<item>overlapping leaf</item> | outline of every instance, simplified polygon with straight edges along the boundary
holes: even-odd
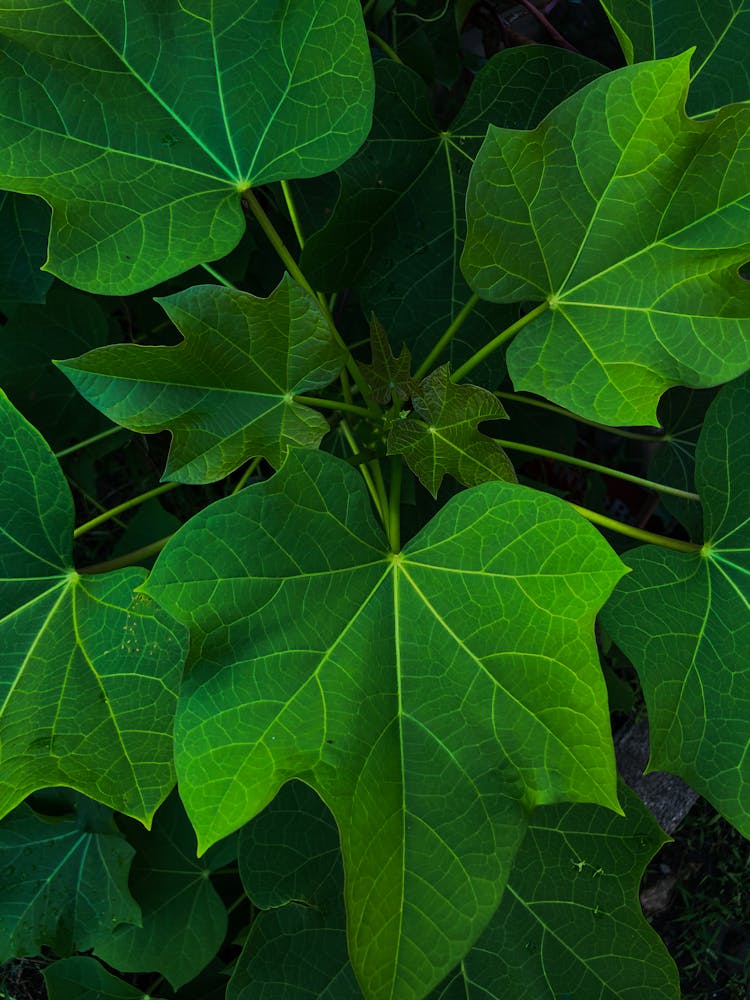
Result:
[[[81,956],[61,960],[53,963],[43,970],[44,978],[49,1000],[146,1000],[143,991],[114,976],[106,970],[93,958]],[[149,995],[149,1000],[158,1000],[158,997]]]
[[[699,0],[602,0],[602,4],[610,19],[629,62],[673,56],[695,45],[691,90],[687,105],[688,113],[702,116],[716,113],[723,105],[750,100],[750,73],[746,59],[750,37],[750,2],[746,0],[713,0],[709,3]]]
[[[476,487],[451,500],[402,552],[393,556],[373,518],[360,477],[350,466],[323,452],[292,451],[276,477],[208,507],[179,532],[158,558],[146,590],[192,630],[196,660],[181,698],[175,734],[180,791],[203,848],[238,827],[263,808],[287,779],[299,776],[318,790],[337,817],[346,865],[350,952],[368,999],[420,997],[460,959],[495,909],[532,805],[564,799],[617,804],[605,692],[593,641],[593,615],[620,574],[620,563],[598,534],[557,499],[503,481]]]
[[[226,0],[219,4],[176,4],[168,0],[126,0],[114,5],[106,0],[44,0],[36,5],[6,5],[1,14],[0,185],[15,191],[40,194],[53,206],[49,269],[77,287],[110,294],[125,294],[153,285],[198,263],[223,257],[238,243],[244,228],[240,192],[279,179],[315,176],[336,167],[354,153],[369,131],[373,93],[371,61],[359,0],[284,0],[275,4]]]
[[[116,346],[99,349],[60,365],[79,391],[116,423],[144,433],[168,429],[174,434],[164,478],[191,483],[203,483],[222,478],[249,458],[262,455],[278,468],[288,447],[317,447],[329,427],[323,416],[307,407],[294,402],[292,395],[328,385],[342,368],[343,356],[317,303],[287,275],[267,300],[218,285],[197,286],[161,300],[164,309],[186,339],[177,347]]]
[[[695,554],[674,552],[648,545],[627,553],[623,560],[634,570],[620,584],[602,615],[606,628],[638,670],[648,707],[651,738],[651,768],[679,774],[744,834],[750,837],[750,668],[747,654],[750,638],[750,377],[746,377],[721,390],[708,412],[696,451],[696,482],[703,504],[705,547]]]
[[[146,574],[140,569],[128,569],[100,575],[78,574],[72,564],[73,502],[62,472],[43,439],[0,393],[0,719],[0,815],[6,814],[31,791],[55,784],[69,786],[147,823],[173,784],[172,727],[184,652],[184,630],[169,620],[147,597],[133,593]]]
[[[659,395],[671,385],[706,387],[731,379],[750,367],[750,287],[737,272],[750,254],[746,221],[750,202],[750,108],[734,106],[704,125],[685,118],[682,110],[689,81],[688,56],[629,67],[598,80],[554,110],[536,130],[527,133],[491,128],[473,169],[467,199],[468,231],[462,266],[471,286],[482,296],[497,302],[524,300],[547,304],[516,337],[507,352],[508,369],[516,387],[543,394],[579,414],[611,424],[654,424]]]
[[[7,315],[11,314],[19,303],[42,303],[54,277],[39,270],[45,261],[49,224],[49,209],[40,199],[25,197],[8,192],[0,192],[0,310]]]
[[[409,399],[416,387],[416,381],[411,374],[411,354],[404,344],[398,357],[394,356],[387,334],[381,323],[373,316],[370,324],[371,364],[360,366],[364,376],[371,390],[373,399],[381,405],[386,405],[396,398],[402,403]]]
[[[134,850],[116,828],[110,810],[70,794],[71,812],[55,818],[40,815],[23,803],[0,823],[0,960],[40,954],[44,945],[61,956],[93,948],[112,934],[114,925],[122,923],[140,924],[140,909],[128,890],[128,874]]]
[[[463,484],[470,486],[499,479],[514,482],[516,478],[511,462],[499,444],[478,430],[479,422],[508,417],[497,397],[488,391],[473,385],[457,385],[450,380],[449,366],[445,364],[423,379],[413,396],[413,406],[416,418],[395,422],[388,436],[388,454],[403,454],[410,468],[431,493],[436,496],[444,475],[450,474]]]
[[[534,126],[562,99],[603,72],[601,66],[558,49],[536,47],[532,50],[502,52],[478,73],[462,110],[447,130],[436,120],[428,89],[416,73],[385,59],[376,65],[377,88],[373,129],[363,149],[340,169],[341,192],[337,208],[326,227],[307,241],[302,259],[303,267],[317,286],[335,289],[357,284],[367,313],[373,310],[388,331],[395,347],[405,342],[420,361],[466,303],[471,293],[458,268],[465,227],[464,201],[469,170],[490,123],[518,128]],[[515,319],[516,311],[480,304],[453,340],[445,356],[455,363],[462,362],[499,328]]]

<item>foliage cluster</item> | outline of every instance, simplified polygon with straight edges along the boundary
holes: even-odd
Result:
[[[458,32],[472,5],[428,0],[185,0],[10,0],[0,12],[0,234],[0,375],[0,961],[46,952],[49,997],[407,1000],[679,997],[677,969],[637,905],[639,878],[666,837],[637,797],[617,781],[608,692],[597,645],[615,643],[637,670],[651,725],[652,767],[682,776],[742,834],[750,837],[750,585],[750,288],[739,272],[750,256],[750,100],[748,0],[602,0],[628,64],[612,70],[562,46],[515,46],[473,66],[459,60]],[[604,475],[661,498],[668,528],[661,534],[602,512]],[[650,447],[651,469],[599,464],[576,450],[575,423],[595,435]],[[523,455],[579,466],[588,474],[586,504],[534,477]]]

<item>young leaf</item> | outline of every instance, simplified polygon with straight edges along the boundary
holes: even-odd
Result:
[[[115,826],[111,811],[90,801],[70,795],[71,812],[61,817],[40,816],[24,803],[0,822],[0,962],[10,958],[38,955],[44,945],[60,956],[93,948],[112,935],[115,924],[140,924],[140,909],[128,890],[128,873],[134,851]]]
[[[373,93],[371,60],[359,0],[282,0],[274,5],[229,0],[196,8],[163,0],[126,0],[114,5],[103,0],[45,0],[35,6],[8,6],[0,15],[1,80],[0,127],[0,187],[42,195],[53,207],[49,269],[72,285],[106,294],[128,294],[231,252],[244,231],[240,192],[278,179],[316,176],[339,165],[355,152],[369,131]]]
[[[49,223],[49,208],[39,199],[25,197],[7,192],[0,192],[0,309],[7,315],[11,314],[19,303],[42,303],[49,288],[54,280],[52,275],[44,273],[40,269],[45,260]]]
[[[688,55],[622,69],[594,82],[553,111],[535,131],[523,133],[491,128],[473,167],[467,198],[468,231],[462,266],[468,281],[479,295],[500,302],[531,300],[549,305],[518,334],[507,351],[507,366],[516,387],[541,394],[586,417],[612,424],[654,424],[659,395],[671,385],[710,386],[735,377],[750,366],[750,286],[737,271],[750,255],[746,221],[750,200],[750,108],[732,107],[704,125],[687,119],[682,111],[689,80]]]
[[[679,774],[744,834],[750,837],[750,767],[746,756],[750,738],[750,669],[747,652],[750,636],[750,522],[747,499],[750,494],[750,434],[747,427],[750,410],[750,380],[749,376],[723,388],[709,409],[696,451],[696,481],[704,512],[705,547],[694,556],[645,545],[627,553],[623,560],[634,571],[623,579],[604,611],[603,622],[610,635],[634,664],[641,679],[648,708],[651,739],[650,768]]]
[[[323,415],[293,401],[292,395],[327,386],[338,374],[345,360],[317,303],[286,274],[272,294],[265,299],[218,285],[197,286],[160,300],[162,306],[185,338],[176,348],[121,345],[99,349],[59,365],[83,396],[115,422],[145,434],[168,428],[174,437],[163,478],[188,483],[205,483],[225,477],[249,458],[262,456],[278,468],[288,447],[316,448],[329,427]]]
[[[469,170],[490,123],[516,128],[533,127],[563,98],[600,74],[602,66],[562,50],[539,46],[530,49],[505,51],[493,58],[476,76],[463,108],[447,129],[435,119],[430,92],[416,73],[387,59],[376,63],[377,87],[373,129],[362,150],[339,170],[342,194],[327,227],[306,242],[301,266],[318,287],[334,289],[357,284],[367,313],[374,311],[389,332],[393,345],[407,344],[421,361],[472,295],[458,268],[465,227],[464,203]],[[498,327],[515,320],[518,311],[479,304],[451,344],[445,357],[456,365],[471,356],[478,345],[491,338]]]
[[[172,726],[184,655],[185,631],[170,620],[145,596],[133,593],[146,574],[140,569],[128,569],[101,575],[79,575],[72,566],[73,503],[62,472],[45,442],[0,392],[0,719],[0,815],[5,815],[32,791],[55,784],[69,786],[147,823],[173,785]]]
[[[361,369],[372,392],[373,400],[382,405],[389,404],[395,395],[402,403],[410,398],[416,387],[416,383],[411,374],[411,354],[404,344],[398,358],[394,356],[387,334],[381,323],[373,314],[370,325],[370,333],[372,360],[371,365],[360,365]]]
[[[394,423],[388,436],[388,454],[403,454],[410,468],[431,493],[436,496],[444,475],[451,474],[460,482],[468,486],[499,479],[516,482],[513,466],[502,448],[489,437],[479,432],[478,423],[508,416],[494,394],[476,386],[455,384],[450,380],[448,364],[434,371],[422,381],[413,396],[414,413],[421,419],[407,419]]]
[[[750,77],[746,57],[748,40],[750,36],[750,0],[712,0],[711,4],[702,0],[602,0],[602,5],[612,24],[629,62],[673,56],[695,46],[694,68],[687,108],[689,114],[703,116],[714,114],[723,106],[731,103],[750,100]]]
[[[494,912],[532,806],[559,800],[595,801],[617,809],[606,694],[593,639],[593,617],[621,573],[621,563],[596,531],[557,499],[504,481],[485,484],[454,497],[398,555],[389,552],[357,471],[327,453],[294,451],[274,478],[212,505],[189,521],[159,556],[146,590],[191,630],[198,658],[187,678],[176,722],[176,758],[182,798],[204,848],[241,825],[266,806],[284,782],[298,775],[317,790],[332,809],[341,833],[347,878],[350,954],[368,1000],[422,997],[463,955]]]
[[[227,926],[226,908],[209,879],[213,866],[211,859],[197,860],[195,835],[177,795],[173,793],[156,814],[152,831],[146,831],[138,823],[125,821],[122,825],[130,843],[137,851],[130,878],[131,890],[141,906],[142,920],[140,927],[121,927],[95,948],[96,956],[120,971],[134,972],[153,971],[163,974],[175,991],[199,974],[214,957],[225,937]]]
[[[157,996],[145,995],[143,991],[114,976],[106,970],[93,958],[81,956],[64,959],[53,963],[42,970],[49,1000],[158,1000]]]

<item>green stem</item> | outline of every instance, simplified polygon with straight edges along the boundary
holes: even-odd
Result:
[[[523,328],[549,308],[549,303],[545,301],[537,306],[503,331],[495,338],[478,351],[474,356],[452,374],[451,378],[452,382],[458,382],[486,359],[491,354],[513,337]]]
[[[388,534],[393,553],[399,553],[401,548],[400,531],[400,511],[403,464],[401,455],[393,455],[390,461],[390,488],[388,508],[389,513]]]
[[[76,528],[72,534],[75,539],[131,508],[147,501],[164,493],[172,490],[184,484],[174,482],[170,482],[154,488],[140,495],[130,499],[106,511]]]
[[[667,494],[691,501],[701,501],[698,494],[655,482],[638,476],[572,456],[542,448],[501,439],[493,438],[495,442],[504,448],[541,456],[610,476],[662,493]]]
[[[229,915],[240,906],[243,902],[248,901],[247,895],[243,893],[231,904],[227,908],[227,915]]]
[[[630,439],[658,443],[664,439],[663,433],[649,434],[632,431],[604,424],[579,416],[556,405],[539,399],[512,392],[497,391],[493,394],[499,398],[540,408],[586,425],[620,436]]]
[[[682,552],[691,553],[700,552],[704,546],[691,542],[670,538],[625,524],[568,501],[564,501],[589,521],[597,525],[643,542]]]
[[[362,463],[359,468],[380,518],[387,531],[388,521],[387,509],[383,507],[383,497],[378,490],[373,479],[369,465]],[[354,456],[359,456],[361,452],[352,432],[346,420],[345,419],[340,422],[340,427]]]
[[[462,326],[480,300],[478,294],[473,294],[460,311],[417,370],[414,377],[419,380],[428,372]]]
[[[156,541],[113,559],[95,564],[82,568],[79,572],[86,574],[95,574],[108,572],[135,564],[160,552],[172,537],[174,532]]]
[[[248,480],[258,468],[262,460],[262,456],[259,456],[251,461],[243,473],[238,482],[232,491],[232,496],[243,489]]]
[[[90,437],[76,444],[63,449],[54,453],[55,457],[59,459],[107,438],[127,429],[121,426],[115,426]]]
[[[305,242],[298,214],[290,186],[287,180],[281,180],[282,191],[300,249],[303,249]]]
[[[242,196],[291,276],[306,290],[319,305],[336,343],[346,354],[346,366],[364,398],[368,399],[369,389],[366,381],[337,328],[327,304],[315,292],[252,191],[247,189]],[[379,409],[373,406],[373,415],[379,414]]]
[[[393,48],[383,39],[372,30],[368,29],[367,34],[371,41],[383,51],[388,57],[390,59],[402,65],[403,65],[403,62]]]
[[[210,265],[206,263],[202,263],[203,269],[213,277],[221,284],[231,289],[237,290],[235,285],[223,276]]]
[[[300,395],[293,395],[294,402],[309,406],[328,410],[349,412],[367,418],[371,418],[372,414],[369,410],[347,402],[319,398]]]
[[[366,17],[375,5],[377,2],[377,0],[368,0],[364,5],[362,12],[364,17]]]

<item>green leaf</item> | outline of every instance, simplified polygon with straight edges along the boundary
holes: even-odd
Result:
[[[731,103],[750,100],[750,74],[746,57],[750,34],[750,4],[747,0],[666,0],[602,0],[602,4],[613,26],[629,62],[674,56],[695,45],[691,90],[687,104],[688,114],[704,116],[714,114],[723,106]]]
[[[503,900],[486,931],[460,966],[429,1000],[538,1000],[542,997],[568,997],[577,1000],[629,1000],[635,996],[654,1000],[680,1000],[678,972],[662,941],[644,918],[638,900],[638,890],[646,865],[668,839],[636,795],[621,783],[619,791],[626,815],[618,817],[597,807],[584,805],[546,806],[535,813],[515,862]]]
[[[358,0],[282,0],[274,4],[228,0],[216,5],[127,0],[115,5],[103,0],[43,0],[40,5],[7,7],[0,15],[0,44],[3,53],[0,121],[0,187],[42,195],[53,207],[49,270],[75,286],[107,294],[127,294],[155,284],[202,262],[222,258],[238,243],[244,229],[240,192],[275,180],[315,176],[338,166],[356,151],[370,128],[373,93],[371,59]]]
[[[42,303],[49,288],[54,280],[52,275],[44,273],[40,269],[46,258],[47,239],[49,227],[49,208],[40,199],[24,197],[8,192],[0,192],[0,309],[7,315],[11,314],[19,303]]]
[[[633,663],[641,679],[649,713],[651,752],[649,768],[679,774],[745,835],[750,837],[750,769],[747,751],[750,741],[750,670],[747,653],[750,636],[750,523],[747,500],[750,487],[750,435],[747,428],[750,411],[750,380],[747,376],[722,389],[707,413],[696,451],[696,482],[703,504],[705,547],[695,554],[673,552],[651,546],[638,547],[623,556],[632,573],[623,579],[604,611],[603,622],[614,640]]]
[[[393,355],[387,333],[381,324],[373,314],[370,325],[370,335],[372,362],[370,365],[359,365],[371,390],[373,400],[382,405],[387,405],[392,401],[394,394],[403,403],[410,398],[416,387],[416,382],[411,375],[411,355],[407,347],[403,346],[398,359]]]
[[[96,955],[109,965],[123,972],[160,972],[176,990],[199,974],[216,954],[224,939],[227,927],[226,909],[209,879],[214,866],[209,859],[198,861],[196,857],[196,838],[177,795],[173,793],[156,815],[151,832],[132,821],[121,824],[137,853],[131,872],[130,887],[141,908],[143,921],[139,927],[121,927],[96,948]]]
[[[258,814],[288,779],[299,776],[318,791],[337,818],[346,868],[350,954],[368,999],[420,997],[461,958],[494,911],[532,806],[558,800],[595,801],[617,809],[606,694],[593,639],[593,616],[621,574],[620,562],[598,533],[558,499],[504,481],[485,484],[456,496],[397,556],[389,552],[357,471],[326,453],[293,451],[276,477],[212,505],[189,521],[159,556],[146,590],[191,630],[197,659],[184,685],[174,734],[181,792],[202,849]]]
[[[72,563],[73,504],[65,479],[47,444],[0,392],[0,747],[0,815],[5,815],[30,792],[51,785],[66,785],[147,823],[173,785],[172,726],[184,654],[184,630],[171,621],[144,595],[134,595],[134,588],[144,580],[145,572],[134,568],[101,575],[77,574]]]
[[[271,296],[265,299],[218,285],[197,286],[160,300],[162,305],[185,339],[178,347],[151,347],[124,345],[103,348],[59,365],[83,396],[115,422],[144,434],[169,429],[174,437],[163,478],[188,483],[204,483],[223,478],[251,457],[262,456],[278,468],[288,447],[316,448],[329,427],[322,415],[293,401],[292,395],[326,386],[338,375],[345,360],[317,303],[286,274]]]
[[[94,958],[84,957],[73,957],[52,963],[43,970],[49,1000],[159,1000],[110,974]]]
[[[365,312],[376,312],[396,348],[405,342],[417,358],[423,359],[472,295],[458,268],[465,228],[464,201],[470,167],[490,123],[519,128],[535,126],[561,99],[603,72],[596,63],[557,49],[539,46],[531,50],[510,50],[497,55],[478,73],[462,110],[446,131],[433,114],[431,94],[416,73],[385,59],[376,64],[376,103],[372,133],[361,151],[338,171],[342,187],[335,213],[324,229],[307,240],[301,261],[304,271],[316,286],[332,290],[352,285],[359,286]],[[500,310],[483,303],[474,310],[445,354],[455,366],[465,360],[500,327],[517,317],[517,309]]]
[[[682,109],[689,81],[688,56],[621,69],[593,83],[558,107],[532,133],[491,128],[473,169],[467,198],[468,232],[462,267],[475,292],[497,303],[525,300],[547,303],[516,336],[507,352],[507,367],[516,387],[539,393],[585,417],[611,424],[655,424],[657,398],[671,385],[706,387],[735,377],[750,366],[750,287],[737,273],[750,254],[746,223],[750,199],[750,109],[734,106],[704,125],[685,118]]]
[[[140,909],[128,890],[128,873],[134,851],[115,826],[111,811],[92,802],[71,796],[72,814],[52,818],[39,815],[23,803],[0,823],[0,960],[40,954],[44,945],[60,956],[95,947],[111,935],[116,923],[140,924]]]
[[[508,416],[497,398],[488,391],[472,385],[457,385],[451,382],[448,365],[443,365],[423,379],[413,397],[414,412],[420,419],[407,419],[394,423],[388,438],[388,454],[403,454],[410,468],[435,498],[444,475],[449,474],[465,485],[470,486],[499,479],[516,482],[512,464],[501,447],[489,437],[479,432],[478,423]]]

